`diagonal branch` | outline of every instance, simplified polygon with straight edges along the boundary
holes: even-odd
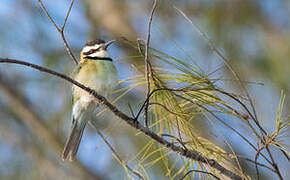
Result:
[[[38,0],[38,1],[40,5],[40,6],[46,15],[49,19],[50,21],[57,30],[59,32],[62,30],[60,29],[59,28],[54,21],[46,9],[41,0]]]
[[[239,156],[236,157],[243,159],[248,162],[252,163],[256,165],[256,164],[261,167],[265,168],[275,173],[275,170],[268,166],[264,164],[257,162],[255,162],[255,161],[245,157],[237,155]]]
[[[67,20],[70,14],[74,1],[74,0],[71,1],[71,2],[68,10],[64,21],[62,26],[61,31],[63,31],[66,25]]]
[[[131,126],[136,129],[140,131],[144,134],[148,136],[164,146],[180,155],[190,159],[204,163],[219,171],[222,174],[234,180],[242,180],[242,177],[227,169],[221,165],[215,160],[204,157],[197,152],[192,150],[187,150],[168,141],[156,134],[148,128],[142,125],[137,121],[133,118],[128,116],[120,110],[115,106],[109,102],[108,102],[106,98],[100,95],[95,91],[93,89],[89,88],[65,75],[44,67],[33,64],[23,61],[12,59],[4,58],[0,58],[0,63],[8,63],[19,64],[33,68],[46,73],[51,74],[67,81],[71,83],[88,92],[108,108],[111,112]]]

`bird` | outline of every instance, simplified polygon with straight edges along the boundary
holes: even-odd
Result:
[[[83,48],[80,54],[80,61],[73,75],[74,80],[94,90],[99,94],[106,98],[110,97],[115,87],[118,83],[118,75],[117,70],[114,64],[112,59],[109,55],[107,48],[116,41],[113,40],[106,42],[100,39],[97,39],[92,41],[87,42]],[[72,95],[73,99],[72,108],[72,121],[71,130],[68,138],[65,145],[62,155],[62,159],[65,160],[73,161],[77,154],[84,130],[88,121],[95,120],[96,114],[94,115],[95,111],[100,105],[96,98],[86,91],[82,89],[75,85],[72,85]]]

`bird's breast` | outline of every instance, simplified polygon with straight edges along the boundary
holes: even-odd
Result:
[[[116,69],[114,65],[111,61],[101,61],[87,60],[89,61],[85,62],[75,77],[75,80],[88,87],[95,90],[96,91],[101,95],[106,97],[111,94],[111,93],[114,88],[118,83],[118,77]],[[92,97],[86,92],[78,87],[74,87],[73,90],[74,96],[77,98],[88,99],[86,100],[90,101]]]

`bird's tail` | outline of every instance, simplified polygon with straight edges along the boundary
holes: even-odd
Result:
[[[62,155],[62,159],[65,160],[73,161],[78,151],[79,145],[81,141],[82,136],[87,122],[83,121],[77,122],[79,121],[74,119],[73,122],[72,128],[68,139],[65,145]]]

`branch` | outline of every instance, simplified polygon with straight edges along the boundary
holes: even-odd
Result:
[[[39,70],[39,71],[48,73],[58,77],[67,81],[71,83],[88,92],[107,107],[111,112],[131,126],[136,129],[140,131],[144,134],[148,136],[164,146],[180,155],[199,162],[204,163],[219,171],[222,174],[234,180],[242,180],[242,177],[227,169],[221,165],[215,160],[204,157],[197,152],[192,150],[192,151],[187,150],[176,145],[166,140],[153,132],[148,128],[142,125],[137,121],[133,118],[128,116],[124,113],[120,111],[117,107],[108,102],[106,98],[100,95],[95,91],[93,89],[89,88],[65,75],[41,66],[40,66],[23,61],[12,59],[4,58],[0,58],[0,63],[10,63],[19,64],[33,68]]]
[[[68,18],[72,8],[74,1],[74,0],[71,1],[69,8],[64,21],[62,27],[60,28],[57,26],[53,19],[48,12],[43,4],[41,0],[38,0],[38,1],[40,5],[40,6],[46,15],[49,19],[50,21],[59,33],[63,41],[65,48],[67,52],[71,58],[75,63],[77,66],[78,62],[77,59],[76,59],[71,50],[71,49],[68,44],[64,35],[64,29]]]
[[[273,157],[269,147],[268,144],[263,145],[266,147],[266,150],[268,153],[272,162],[272,164],[271,164],[275,170],[277,175],[278,175],[279,179],[282,180],[283,180],[283,178],[277,164],[276,163]]]
[[[153,6],[151,12],[149,20],[147,34],[147,38],[145,46],[145,59],[144,57],[145,65],[145,77],[147,84],[147,90],[146,97],[149,97],[150,93],[150,84],[149,71],[153,72],[152,71],[152,67],[151,69],[150,63],[148,58],[149,54],[149,46],[150,42],[151,26],[152,22],[154,13],[157,6],[157,0],[154,0]],[[144,123],[147,128],[148,126],[148,116],[149,98],[145,105],[144,112],[144,119],[145,123]],[[152,75],[151,78],[153,78]]]
[[[62,26],[61,31],[63,31],[65,27],[66,23],[71,11],[74,1],[74,0],[71,1],[71,2],[68,10],[64,21]]]
[[[254,164],[256,164],[269,170],[275,173],[275,170],[270,167],[267,166],[267,165],[257,162],[255,162],[255,161],[245,157],[241,156],[236,156],[239,158],[245,159],[244,160]]]
[[[260,148],[257,152],[255,156],[255,161],[254,159],[255,164],[256,174],[257,176],[257,180],[259,180],[260,179],[258,165],[257,163],[259,155],[261,152],[265,147],[261,147],[263,148]]]

